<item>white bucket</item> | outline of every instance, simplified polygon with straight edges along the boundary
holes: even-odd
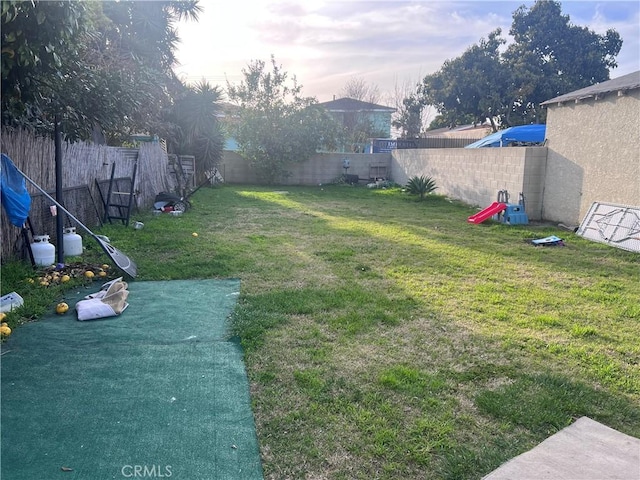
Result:
[[[35,264],[39,266],[49,266],[55,263],[55,246],[49,243],[50,236],[48,235],[33,236],[33,243],[31,243],[31,248],[34,258]]]
[[[75,227],[69,227],[64,229],[63,242],[63,248],[64,256],[77,256],[82,255],[83,251],[82,241],[82,237],[76,233]]]

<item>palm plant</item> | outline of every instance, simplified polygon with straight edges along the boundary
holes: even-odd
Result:
[[[406,186],[407,191],[411,194],[420,196],[420,200],[423,200],[426,195],[436,190],[437,188],[435,181],[431,177],[419,176],[421,177],[415,176],[409,180]]]
[[[174,125],[174,129],[169,139],[169,148],[172,153],[194,155],[202,172],[210,172],[220,163],[224,146],[224,136],[217,116],[221,109],[222,92],[219,87],[210,85],[207,81],[203,80],[195,85],[187,87],[175,101],[170,117],[170,122]]]

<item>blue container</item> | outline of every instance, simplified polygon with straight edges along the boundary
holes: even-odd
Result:
[[[524,210],[523,206],[519,204],[508,204],[502,215],[502,222],[512,225],[521,224],[528,224],[528,217]]]

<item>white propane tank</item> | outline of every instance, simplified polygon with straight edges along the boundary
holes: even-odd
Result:
[[[76,233],[75,227],[68,227],[64,229],[63,242],[63,252],[64,256],[77,256],[82,255],[83,251],[82,242],[82,237]]]
[[[55,246],[49,243],[50,235],[43,235],[35,236],[33,238],[33,243],[31,243],[31,248],[36,265],[41,266],[49,266],[55,263]]]

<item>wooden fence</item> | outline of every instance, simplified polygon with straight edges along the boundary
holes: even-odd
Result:
[[[166,154],[158,143],[142,143],[137,156],[128,154],[127,149],[81,142],[72,144],[62,143],[62,169],[63,205],[85,225],[91,228],[99,225],[104,212],[104,206],[96,184],[101,181],[109,180],[113,166],[115,177],[128,177],[132,176],[134,161],[138,162],[136,181],[134,187],[136,208],[141,209],[151,208],[156,195],[162,191],[173,192],[176,186]],[[33,136],[26,132],[18,130],[2,130],[0,149],[12,159],[16,166],[38,185],[55,198],[55,148],[53,139]],[[56,241],[56,219],[51,215],[50,208],[52,202],[27,182],[27,186],[32,198],[30,218],[35,234],[49,234],[54,245]],[[20,228],[12,226],[2,208],[0,220],[2,261],[11,258],[24,257],[26,251]],[[67,218],[64,226],[76,226]]]

